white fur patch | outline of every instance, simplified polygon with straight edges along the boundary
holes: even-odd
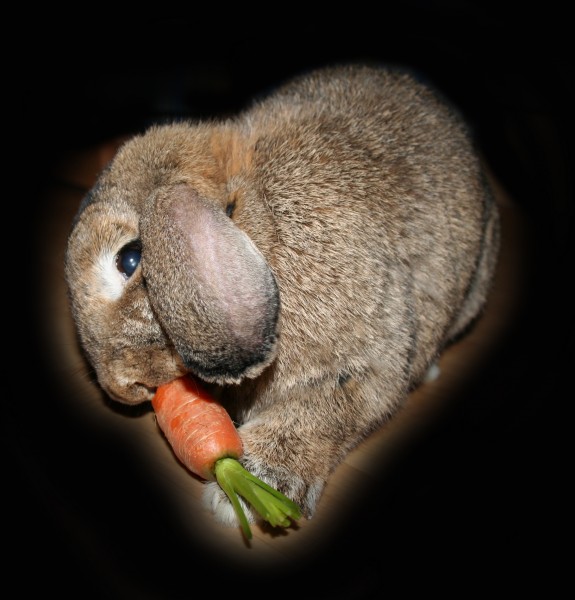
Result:
[[[205,508],[212,512],[214,515],[216,522],[226,526],[239,526],[239,520],[232,505],[226,495],[220,487],[218,483],[214,482],[207,482],[204,487],[202,498]],[[239,499],[248,520],[252,524],[256,522],[256,518],[248,504],[240,497]]]
[[[439,376],[441,372],[440,369],[439,365],[437,363],[433,363],[429,368],[424,378],[424,381],[429,382],[436,380]]]
[[[305,499],[305,504],[309,511],[311,518],[315,512],[318,503],[322,495],[325,485],[325,481],[321,479],[316,479],[312,485],[308,488]]]
[[[95,265],[96,275],[98,283],[98,289],[101,295],[107,299],[112,300],[116,300],[120,298],[123,292],[126,281],[125,277],[119,272],[116,263],[116,254],[109,251],[105,251],[100,254]]]

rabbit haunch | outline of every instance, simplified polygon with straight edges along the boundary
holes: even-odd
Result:
[[[499,233],[498,214],[468,132],[459,115],[409,75],[383,69],[350,66],[317,71],[295,79],[234,118],[201,123],[188,122],[154,127],[124,144],[80,208],[68,241],[66,271],[73,313],[82,344],[104,390],[120,402],[135,403],[150,400],[157,386],[189,371],[218,386],[221,398],[239,424],[245,450],[242,462],[253,473],[286,494],[312,514],[326,479],[348,452],[395,411],[451,339],[464,331],[482,312],[495,270]],[[114,258],[134,239],[141,243],[141,263],[130,277],[117,276]],[[223,521],[230,509],[217,489],[208,488],[211,506]]]

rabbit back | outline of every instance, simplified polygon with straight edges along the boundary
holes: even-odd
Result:
[[[258,190],[256,202],[264,200],[273,220],[274,234],[264,251],[275,271],[282,298],[282,336],[288,340],[290,371],[299,363],[299,374],[321,377],[324,372],[347,372],[353,363],[391,366],[408,388],[420,379],[444,345],[475,320],[483,305],[492,280],[499,245],[499,217],[467,127],[459,115],[433,91],[403,72],[351,67],[317,72],[292,82],[268,100],[256,105],[244,120],[258,135],[252,146],[250,190]],[[307,355],[306,346],[314,349],[314,361]]]

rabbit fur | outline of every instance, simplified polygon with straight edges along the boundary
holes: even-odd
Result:
[[[465,331],[482,312],[496,267],[499,242],[499,218],[469,131],[457,111],[409,73],[379,66],[341,65],[303,73],[237,115],[218,120],[157,125],[125,142],[81,204],[68,238],[65,269],[71,307],[81,345],[102,389],[114,400],[133,405],[151,400],[157,386],[187,372],[205,380],[238,424],[244,447],[242,462],[247,469],[297,502],[308,519],[314,514],[328,477],[354,447],[395,413],[451,340]],[[216,482],[204,487],[204,500],[221,523],[237,524],[233,509]]]

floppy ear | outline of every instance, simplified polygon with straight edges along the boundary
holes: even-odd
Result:
[[[161,191],[149,199],[140,223],[142,250],[141,264],[151,304],[159,321],[187,367],[205,379],[222,383],[236,382],[245,377],[256,377],[272,360],[276,349],[279,306],[278,289],[272,271],[263,256],[252,241],[226,214],[224,210],[203,198],[190,186],[182,184]]]

